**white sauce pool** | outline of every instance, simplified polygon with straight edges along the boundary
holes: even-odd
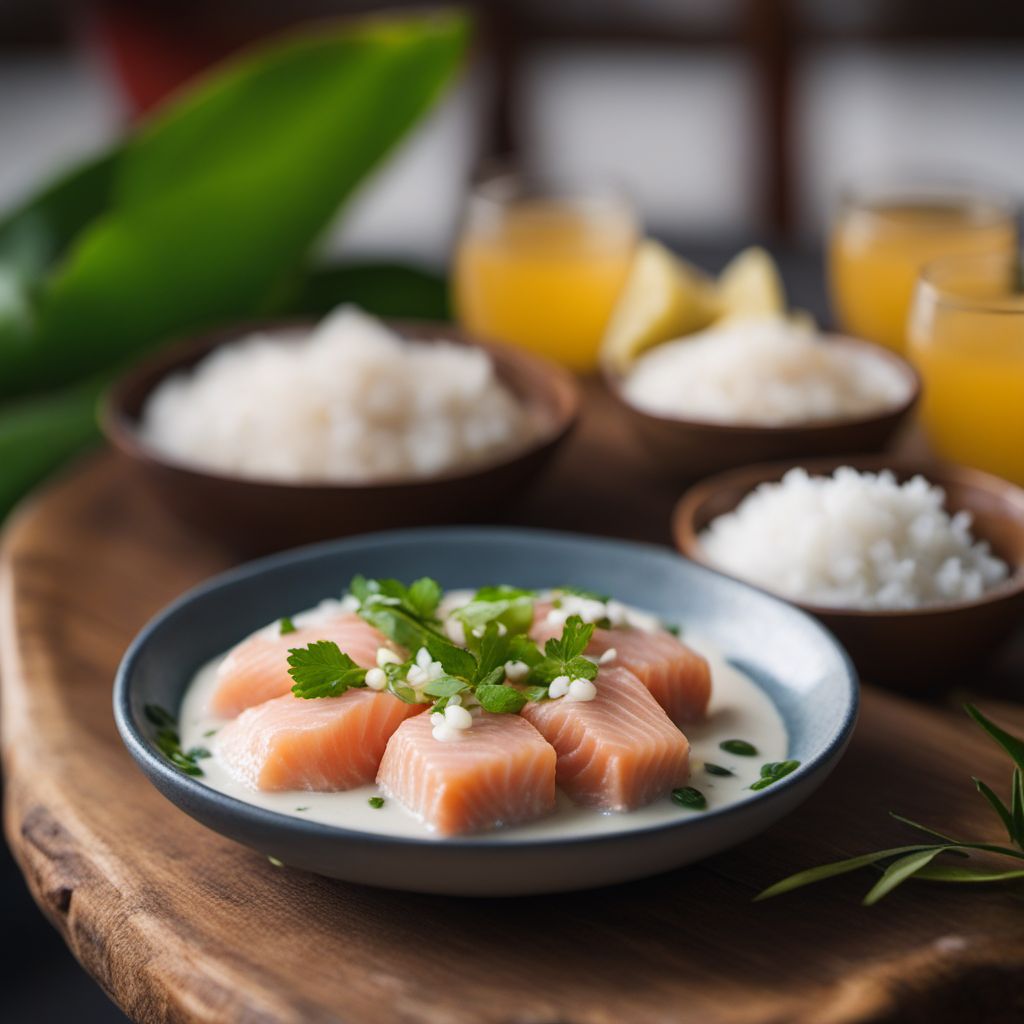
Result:
[[[720,808],[759,795],[747,787],[759,777],[762,763],[786,759],[789,741],[781,716],[771,700],[750,678],[728,664],[716,649],[687,631],[684,642],[709,658],[712,669],[712,692],[708,720],[684,729],[691,746],[691,777],[689,782],[706,796],[708,809]],[[231,777],[215,754],[199,762],[205,774],[197,780],[216,790],[256,806],[298,818],[375,834],[444,841],[391,798],[379,810],[370,806],[367,799],[381,794],[374,784],[339,793],[299,791],[265,792],[251,789]],[[678,806],[667,796],[646,807],[627,813],[610,813],[579,807],[559,792],[557,811],[544,819],[463,838],[520,840],[558,838],[625,832],[678,821],[686,816],[704,814]],[[226,720],[208,714],[208,706],[221,656],[201,668],[188,688],[181,709],[179,728],[183,750],[202,745],[214,751],[213,736]],[[727,739],[744,739],[759,751],[756,757],[736,756],[720,749],[719,744]],[[733,770],[733,777],[709,775],[704,769],[705,760]],[[317,618],[317,610],[294,617],[297,624]]]

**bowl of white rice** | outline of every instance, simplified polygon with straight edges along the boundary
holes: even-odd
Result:
[[[734,467],[775,460],[885,451],[909,417],[920,396],[921,382],[912,366],[890,350],[860,339],[820,333],[811,325],[782,316],[739,318],[652,348],[623,373],[605,372],[606,382],[613,397],[623,406],[634,429],[661,472],[686,481]]]
[[[108,393],[101,412],[105,434],[143,478],[162,505],[196,529],[241,552],[260,552],[353,533],[422,524],[475,521],[512,502],[540,471],[574,424],[579,408],[578,386],[568,371],[519,349],[469,339],[449,324],[387,323],[345,306],[319,322],[268,322],[243,325],[175,344],[130,369]]]
[[[971,468],[870,457],[753,466],[717,475],[691,488],[677,505],[672,529],[682,554],[783,597],[820,618],[844,643],[864,677],[922,693],[957,678],[970,682],[963,673],[992,654],[1014,629],[1024,626],[1024,490],[1004,480]]]

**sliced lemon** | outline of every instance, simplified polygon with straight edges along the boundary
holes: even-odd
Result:
[[[718,299],[722,318],[780,315],[786,312],[786,299],[781,275],[775,262],[765,250],[759,247],[751,247],[742,251],[728,263],[719,276],[718,283]]]
[[[648,239],[639,244],[625,285],[614,309],[603,339],[600,352],[602,364],[621,373],[644,351],[658,344],[704,328],[719,314],[714,282],[695,266],[677,257],[658,242]]]

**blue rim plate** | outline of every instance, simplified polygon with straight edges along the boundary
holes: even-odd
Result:
[[[261,559],[216,577],[191,590],[154,617],[131,643],[119,667],[114,688],[114,716],[125,746],[155,786],[178,807],[212,829],[290,865],[345,880],[391,888],[462,895],[511,895],[580,889],[642,877],[699,860],[757,834],[791,811],[817,788],[840,759],[856,722],[858,681],[848,656],[831,634],[810,617],[781,600],[652,545],[517,528],[455,527],[392,531],[319,544]],[[607,834],[557,837],[417,839],[349,830],[259,808],[217,791],[178,771],[156,750],[145,704],[178,708],[186,686],[200,666],[264,623],[338,593],[355,573],[403,578],[433,575],[448,589],[498,580],[532,588],[567,582],[607,593],[700,632],[765,690],[781,713],[789,733],[790,754],[802,767],[752,799],[671,822]]]

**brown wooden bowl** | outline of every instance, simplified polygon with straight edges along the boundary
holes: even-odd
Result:
[[[906,382],[906,399],[883,412],[866,416],[783,426],[737,425],[656,415],[637,408],[626,399],[622,391],[622,376],[608,369],[604,371],[605,382],[612,396],[624,409],[632,427],[661,471],[679,480],[688,481],[735,467],[776,460],[884,451],[917,404],[921,391],[921,378],[908,362],[884,347],[866,341],[828,334],[826,343],[866,353],[895,367]]]
[[[251,323],[209,333],[176,345],[140,362],[113,385],[101,405],[101,423],[108,440],[132,463],[160,502],[189,526],[242,553],[257,553],[361,532],[447,522],[467,522],[496,512],[540,472],[576,421],[580,400],[575,378],[565,369],[518,349],[468,338],[451,325],[399,322],[391,325],[404,336],[425,343],[443,339],[481,346],[493,357],[499,379],[531,410],[541,424],[538,434],[521,450],[499,462],[434,477],[364,485],[326,482],[296,484],[231,476],[179,462],[148,445],[139,433],[140,415],[149,394],[166,375],[190,368],[216,347],[255,331],[298,337],[312,322],[275,321]]]
[[[986,541],[1010,567],[1010,578],[977,600],[952,603],[920,610],[880,611],[833,608],[787,599],[820,619],[847,648],[863,678],[917,694],[937,692],[957,678],[969,684],[971,667],[988,657],[1013,630],[1024,623],[1024,490],[991,474],[968,468],[870,456],[845,459],[811,460],[798,463],[814,475],[825,475],[844,465],[863,471],[892,470],[900,481],[919,473],[945,490],[947,510],[970,512],[975,536]],[[761,483],[780,480],[795,462],[753,466],[718,475],[691,488],[676,505],[673,517],[673,533],[676,545],[685,556],[714,568],[701,546],[699,535],[713,518],[733,510],[748,493]]]

